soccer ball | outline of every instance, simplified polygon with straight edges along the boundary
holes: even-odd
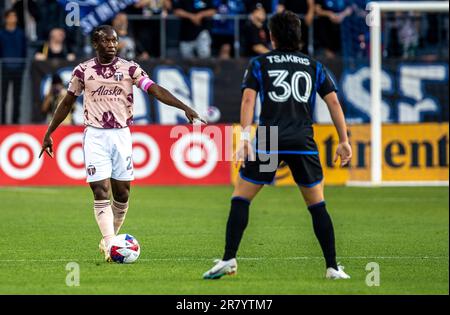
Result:
[[[126,234],[121,234],[116,236],[111,240],[110,245],[110,256],[113,261],[119,263],[131,263],[135,262],[138,258],[140,254],[140,246],[138,242],[132,235]]]

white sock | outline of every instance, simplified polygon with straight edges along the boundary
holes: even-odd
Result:
[[[114,217],[114,230],[116,235],[117,235],[125,219],[128,209],[129,205],[128,201],[124,203],[118,202],[114,200],[112,202],[112,210]]]
[[[94,214],[101,233],[105,242],[105,245],[108,246],[110,241],[115,235],[114,230],[114,217],[111,206],[109,200],[94,200]]]

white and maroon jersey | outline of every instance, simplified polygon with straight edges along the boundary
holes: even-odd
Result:
[[[80,64],[73,70],[72,77],[69,84],[68,93],[79,97],[84,90],[84,125],[99,128],[123,128],[133,124],[133,84],[145,91],[154,83],[137,63],[116,57],[110,64],[101,64],[96,57]]]

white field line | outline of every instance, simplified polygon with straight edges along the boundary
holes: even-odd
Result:
[[[338,256],[336,260],[374,260],[376,259],[385,260],[448,260],[449,256]],[[59,259],[0,259],[0,263],[17,262],[87,262],[97,262],[101,261],[101,258],[97,259],[76,259],[63,258]],[[323,257],[317,256],[299,256],[297,257],[240,257],[237,259],[242,261],[249,260],[258,261],[271,260],[316,260],[323,259]],[[199,258],[181,257],[179,258],[144,258],[138,259],[142,261],[212,261],[214,258]]]

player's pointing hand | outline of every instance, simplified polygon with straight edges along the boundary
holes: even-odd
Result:
[[[53,141],[51,137],[47,134],[46,134],[43,140],[42,147],[42,149],[39,155],[39,159],[41,157],[44,152],[46,152],[52,159],[53,157]]]
[[[336,150],[336,152],[334,158],[334,163],[336,163],[338,159],[339,156],[341,160],[340,166],[342,167],[348,164],[350,161],[352,157],[352,150],[350,144],[346,142],[339,143],[339,144]]]
[[[196,111],[191,108],[187,108],[185,111],[186,116],[189,121],[191,124],[194,123],[195,120],[198,120],[205,124],[207,124],[207,122],[202,118],[199,115]]]

